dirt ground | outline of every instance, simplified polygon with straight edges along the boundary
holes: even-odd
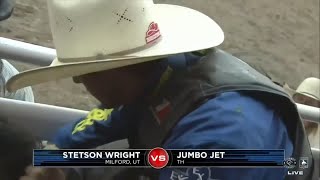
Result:
[[[224,43],[219,47],[250,63],[261,66],[274,77],[286,82],[294,88],[305,78],[310,76],[319,77],[319,0],[308,0],[304,1],[300,0],[230,0],[226,1],[216,0],[159,0],[155,2],[176,4],[190,7],[198,10],[210,16],[224,29],[226,38]],[[52,40],[48,23],[47,9],[45,0],[17,0],[17,5],[13,15],[10,19],[0,24],[0,36],[19,40],[49,47],[53,47]],[[39,85],[33,87],[35,96],[37,102],[81,109],[88,110],[96,105],[97,101],[87,93],[85,89],[81,86],[73,84],[70,79],[66,79]],[[14,62],[14,64],[20,71],[35,67],[33,66]]]

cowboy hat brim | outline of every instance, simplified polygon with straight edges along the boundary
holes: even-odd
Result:
[[[297,92],[292,96],[295,97],[300,95],[301,96],[305,96],[317,101],[320,101],[320,99],[313,95],[307,92]]]
[[[106,70],[125,66],[144,62],[175,54],[196,51],[211,48],[220,45],[224,40],[224,33],[218,24],[213,20],[207,16],[195,10],[181,6],[164,4],[155,4],[154,10],[156,15],[155,20],[160,26],[162,37],[160,41],[148,48],[129,54],[115,58],[108,58],[100,60],[96,60],[83,62],[63,63],[56,58],[51,65],[47,67],[44,67],[22,72],[10,79],[7,83],[7,90],[11,92],[24,87],[42,83],[53,80],[86,74]]]
[[[38,68],[33,70],[24,71],[10,78],[6,85],[7,91],[12,92],[21,88],[46,82],[48,81],[71,77],[107,70],[121,67],[140,63],[145,62],[156,59],[161,58],[161,56],[155,56],[151,57],[143,57],[129,58],[113,59],[98,61],[83,62],[69,63],[62,63],[55,59],[51,66]]]

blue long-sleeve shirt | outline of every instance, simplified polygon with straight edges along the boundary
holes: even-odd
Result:
[[[287,158],[292,155],[293,148],[285,127],[278,115],[271,109],[251,98],[236,92],[229,92],[221,95],[205,104],[182,119],[173,130],[173,134],[166,142],[164,147],[168,149],[285,149]],[[250,168],[246,169],[242,168],[198,168],[192,169],[179,170],[165,169],[161,174],[161,179],[174,179],[179,180],[178,176],[183,177],[193,177],[188,179],[196,180],[199,175],[196,173],[202,173],[204,177],[209,177],[213,179],[230,180],[234,179],[247,180],[256,180],[261,179],[266,180],[279,179],[283,179],[286,174],[286,169],[282,168]],[[201,178],[205,180],[210,178]]]
[[[230,92],[221,94],[215,98],[210,100],[198,108],[181,119],[174,128],[171,135],[164,144],[164,148],[171,149],[285,149],[287,157],[291,156],[293,151],[293,146],[290,140],[285,126],[281,119],[273,110],[262,103],[252,98],[238,92]],[[134,120],[135,106],[127,106],[110,111],[96,110],[89,116],[97,118],[94,120],[81,120],[66,126],[59,132],[55,140],[56,145],[60,148],[92,148],[99,145],[126,138],[129,126],[127,124],[129,120]],[[282,168],[203,168],[175,169],[167,168],[160,171],[160,180],[170,179],[174,180],[178,180],[182,179],[187,180],[209,180],[213,179],[230,180],[236,179],[243,180],[254,180],[261,179],[266,180],[283,179],[286,174],[286,169]]]

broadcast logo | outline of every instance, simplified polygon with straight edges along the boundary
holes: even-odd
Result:
[[[289,169],[295,168],[297,164],[297,161],[293,158],[287,158],[289,159],[285,160],[283,164],[284,166],[285,167]]]
[[[308,168],[308,158],[306,157],[302,157],[304,158],[300,158],[299,163],[299,167],[303,169]]]
[[[161,169],[167,166],[167,165],[169,161],[169,156],[166,150],[162,148],[155,148],[151,150],[148,155],[148,162],[150,165],[152,167],[156,169]]]

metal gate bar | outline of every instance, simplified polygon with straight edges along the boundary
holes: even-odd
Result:
[[[56,50],[51,48],[44,47],[32,44],[0,37],[0,58],[3,59],[13,60],[40,66],[49,66],[56,56]]]
[[[28,63],[41,66],[46,66],[50,64],[56,56],[56,50],[53,49],[27,43],[9,39],[0,37],[0,58],[4,58],[17,61]],[[320,113],[319,108],[316,108],[300,104],[297,104],[298,109],[300,114],[301,114],[302,118],[319,123],[320,123]],[[66,110],[65,108],[60,108],[58,107],[54,108],[50,106],[42,105],[37,105],[40,107],[59,110],[57,111],[63,114],[60,115],[67,114],[76,114],[80,111],[70,109]],[[0,105],[0,112],[1,110],[1,106],[6,105],[12,105],[9,107],[16,107],[12,104],[20,105],[24,103],[19,103],[12,101],[5,101],[1,98]],[[27,104],[31,107],[34,107],[30,104]],[[37,118],[41,118],[40,116],[36,116]],[[2,111],[3,113],[3,108]],[[55,113],[51,114],[52,115]]]

